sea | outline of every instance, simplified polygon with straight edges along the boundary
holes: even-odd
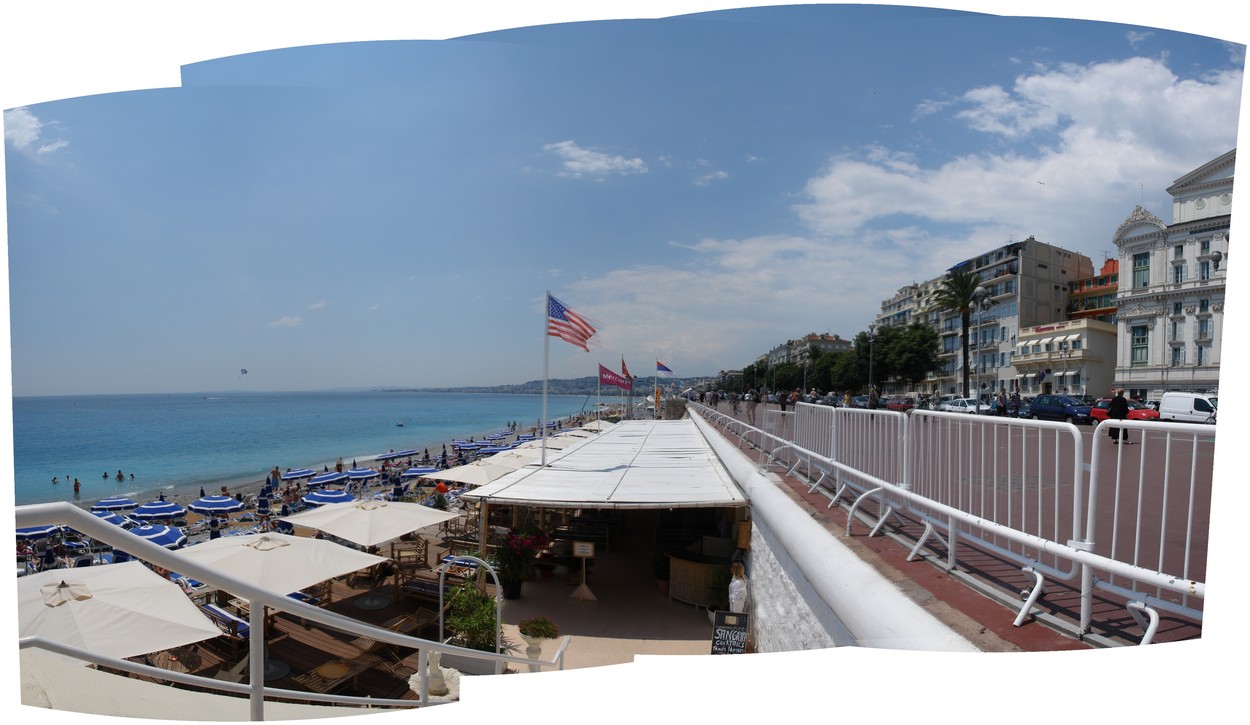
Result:
[[[455,439],[482,436],[506,430],[514,423],[519,434],[538,428],[542,412],[542,396],[401,391],[109,395],[14,397],[13,401],[14,505],[69,501],[86,507],[103,498],[122,496],[144,503],[165,493],[167,498],[185,503],[198,497],[201,486],[209,494],[246,485],[259,485],[273,467],[331,470],[340,457],[346,466],[376,466],[375,456],[411,448],[438,458],[444,445]],[[547,419],[553,421],[591,412],[594,403],[585,396],[547,396]],[[75,477],[81,483],[77,495],[72,488]]]

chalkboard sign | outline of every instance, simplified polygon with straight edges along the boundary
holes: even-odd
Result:
[[[715,616],[711,650],[711,654],[738,654],[745,653],[747,637],[749,626],[749,614],[720,611],[716,611]]]

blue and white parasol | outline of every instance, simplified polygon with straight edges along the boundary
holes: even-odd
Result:
[[[330,472],[317,475],[312,477],[307,484],[310,489],[317,488],[332,483],[348,480],[348,474],[343,472]]]
[[[156,524],[148,524],[130,529],[130,533],[134,534],[150,542],[168,549],[178,549],[187,544],[187,538],[183,531],[177,528]]]
[[[140,505],[131,499],[120,497],[102,499],[91,507],[91,512],[100,511],[113,511],[134,509]]]
[[[202,497],[188,504],[187,508],[194,513],[205,515],[234,513],[242,510],[246,507],[244,503],[231,496],[219,495]]]
[[[376,478],[380,475],[378,471],[372,468],[354,468],[347,471],[348,479],[355,481],[364,481]]]
[[[171,501],[161,501],[157,500],[146,503],[136,508],[128,515],[132,518],[141,521],[180,518],[186,514],[185,508]]]
[[[329,504],[353,502],[355,499],[351,494],[340,490],[326,489],[324,490],[312,491],[301,499],[304,503],[313,506],[319,506]]]
[[[411,478],[416,478],[429,473],[434,473],[438,471],[437,467],[425,466],[423,467],[412,467],[405,470],[400,477],[404,479]]]
[[[282,474],[281,479],[285,481],[306,478],[310,478],[314,477],[315,473],[312,469],[304,468],[300,469],[294,469]]]
[[[17,540],[33,540],[45,538],[54,535],[62,530],[61,525],[46,525],[42,526],[25,527],[16,529],[16,536]]]

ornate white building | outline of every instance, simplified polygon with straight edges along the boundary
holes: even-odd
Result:
[[[1218,387],[1235,158],[1235,149],[1178,178],[1167,190],[1173,198],[1173,221],[1170,225],[1139,206],[1118,228],[1113,237],[1119,255],[1119,290],[1117,296],[1117,345],[1115,383],[1131,396],[1157,401],[1166,390],[1214,393]]]

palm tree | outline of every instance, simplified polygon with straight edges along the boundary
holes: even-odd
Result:
[[[932,308],[939,311],[958,311],[961,315],[963,366],[962,378],[963,398],[969,397],[969,342],[970,312],[977,296],[981,278],[975,273],[963,271],[953,271],[948,274],[934,294],[932,300]]]

